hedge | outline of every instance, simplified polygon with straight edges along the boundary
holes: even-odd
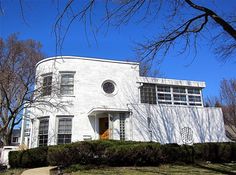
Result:
[[[9,163],[12,169],[13,168],[21,167],[24,168],[29,168],[45,166],[49,165],[48,160],[47,162],[48,147],[37,147],[39,148],[27,149],[29,150],[15,151],[11,151],[9,154]]]
[[[31,149],[24,151],[14,151],[9,153],[9,163],[11,167],[37,167],[51,165],[69,166],[74,164],[89,165],[97,165],[120,166],[154,166],[167,163],[190,163],[206,161],[210,161],[214,163],[223,163],[236,161],[236,143],[211,143],[195,144],[191,146],[172,144],[161,145],[157,143],[137,142],[107,141],[92,141],[88,142],[78,142],[70,144],[61,145],[46,147],[42,147]]]

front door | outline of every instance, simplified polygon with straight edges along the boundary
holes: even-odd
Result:
[[[108,117],[103,117],[105,118],[99,118],[99,136],[101,140],[105,140],[109,139],[109,124]]]

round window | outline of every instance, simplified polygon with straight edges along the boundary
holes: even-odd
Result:
[[[102,84],[104,85],[102,86],[105,93],[110,94],[112,94],[115,90],[115,86],[113,82],[108,81]]]

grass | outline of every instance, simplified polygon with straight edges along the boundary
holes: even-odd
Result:
[[[185,175],[205,174],[209,175],[218,174],[229,174],[236,175],[236,164],[197,164],[195,165],[163,165],[156,167],[99,167],[82,167],[78,165],[77,164],[77,169],[75,172],[67,173],[69,175],[109,175],[113,174],[118,175],[150,175],[161,174],[180,175],[187,174]],[[74,170],[76,169],[75,165],[72,169],[67,169],[67,171]]]
[[[0,172],[0,175],[21,175],[21,173],[26,169],[9,169],[4,172]]]

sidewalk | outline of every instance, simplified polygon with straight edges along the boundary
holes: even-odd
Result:
[[[56,167],[49,166],[51,167],[45,167],[30,169],[25,171],[20,175],[49,175],[49,173],[50,175],[49,170]]]

